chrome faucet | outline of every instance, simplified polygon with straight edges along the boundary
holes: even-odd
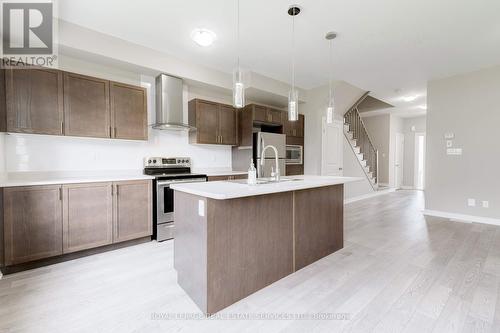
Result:
[[[271,145],[266,145],[262,151],[261,156],[261,162],[262,170],[265,163],[265,151],[269,148],[273,149],[273,150],[275,154],[275,169],[274,180],[279,182],[280,180],[279,160],[278,159],[278,152],[275,146]]]

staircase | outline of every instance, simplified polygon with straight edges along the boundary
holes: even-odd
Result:
[[[362,119],[359,114],[358,107],[368,95],[370,92],[366,92],[344,115],[344,134],[348,141],[371,185],[376,192],[379,188],[378,179],[378,152],[372,143]]]

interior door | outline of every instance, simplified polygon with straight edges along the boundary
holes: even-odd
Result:
[[[404,147],[404,134],[400,133],[396,133],[396,138],[395,161],[395,187],[397,188],[401,188],[403,179],[403,169]]]
[[[331,124],[326,123],[326,118],[323,118],[322,133],[322,166],[321,171],[322,175],[333,176],[343,176],[343,127],[342,122],[336,121]]]

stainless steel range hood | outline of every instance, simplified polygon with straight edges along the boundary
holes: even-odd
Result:
[[[183,83],[182,79],[166,75],[167,74],[161,74],[156,77],[156,122],[153,126],[154,129],[167,130],[186,130],[193,129],[183,117]]]

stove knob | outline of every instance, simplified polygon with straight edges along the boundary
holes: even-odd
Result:
[[[149,160],[148,159],[148,163],[151,163],[153,161]]]
[[[152,163],[156,163],[156,159],[152,161],[154,162]]]

